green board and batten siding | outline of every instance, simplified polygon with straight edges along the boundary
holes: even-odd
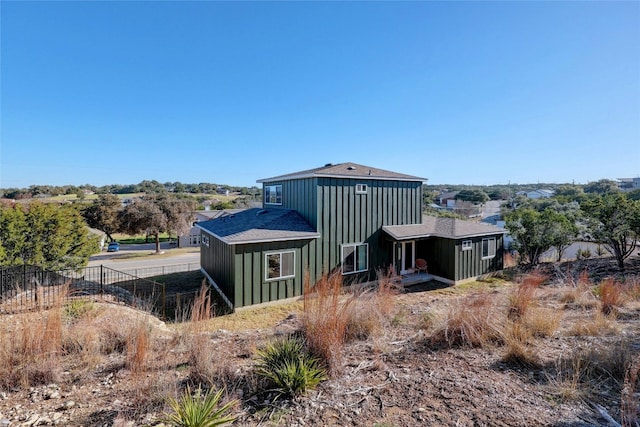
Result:
[[[374,276],[376,268],[387,268],[391,258],[389,252],[380,250],[381,226],[386,225],[417,224],[421,222],[422,181],[387,180],[356,178],[315,177],[309,178],[263,182],[266,185],[282,185],[282,205],[265,205],[271,208],[283,208],[295,210],[313,226],[321,236],[318,241],[319,253],[310,259],[315,261],[315,265],[310,265],[311,278],[317,279],[325,272],[332,271],[341,265],[341,244],[369,243],[369,273]],[[363,184],[367,186],[366,194],[356,193],[356,184]]]
[[[433,238],[419,242],[417,251],[419,255],[424,257],[428,264],[429,273],[455,282],[478,276],[501,269],[503,264],[503,234],[498,235],[458,239]],[[482,259],[482,240],[487,237],[496,237],[496,253],[494,258]],[[462,242],[468,240],[472,241],[472,247],[468,250],[462,250]]]
[[[237,245],[229,245],[210,235],[209,250],[203,251],[202,266],[215,280],[219,288],[230,300],[235,308],[303,295],[304,283],[306,273],[315,274],[314,270],[309,270],[310,264],[309,260],[315,257],[316,241],[310,240],[256,243]],[[294,250],[295,256],[295,277],[279,280],[266,280],[266,265],[265,253]]]

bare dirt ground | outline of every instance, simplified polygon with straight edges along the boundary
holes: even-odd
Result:
[[[608,316],[602,315],[599,299],[590,291],[580,294],[580,280],[586,280],[585,270],[591,272],[589,287],[618,272],[610,259],[541,266],[548,278],[535,292],[534,305],[542,317],[557,319],[557,327],[544,336],[536,336],[527,342],[530,363],[519,363],[505,357],[509,348],[503,341],[474,346],[447,346],[433,337],[454,306],[471,302],[473,294],[490,297],[490,310],[504,314],[516,285],[506,280],[490,280],[454,287],[431,285],[415,286],[396,296],[393,313],[381,329],[364,339],[353,339],[344,346],[341,372],[305,395],[292,400],[278,399],[262,390],[253,370],[257,349],[274,338],[299,331],[302,305],[297,303],[236,313],[196,324],[166,324],[143,313],[116,304],[91,304],[74,313],[63,311],[62,350],[10,369],[10,357],[4,353],[0,370],[0,420],[7,419],[11,426],[63,425],[76,426],[131,426],[160,425],[166,396],[178,394],[187,383],[197,381],[219,387],[225,385],[228,399],[237,399],[237,426],[573,426],[615,425],[606,417],[628,426],[637,421],[640,396],[637,380],[624,382],[625,371],[615,375],[616,357],[624,355],[624,363],[640,365],[640,297],[629,297]],[[29,325],[37,326],[47,318],[47,312],[0,317],[0,345],[6,349],[26,340],[19,328]],[[640,259],[629,261],[625,283],[638,285]],[[147,336],[146,347],[140,350],[140,336]]]

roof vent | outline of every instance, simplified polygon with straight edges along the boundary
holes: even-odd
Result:
[[[347,169],[350,170],[356,170],[357,168],[353,166],[348,166]]]
[[[267,210],[265,209],[261,209],[256,212],[256,216],[257,216],[267,213]]]

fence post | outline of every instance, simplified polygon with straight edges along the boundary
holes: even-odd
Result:
[[[166,296],[165,285],[163,282],[162,287],[162,312],[163,320],[166,320]]]
[[[100,292],[102,298],[104,286],[104,273],[103,266],[101,263],[100,268]]]

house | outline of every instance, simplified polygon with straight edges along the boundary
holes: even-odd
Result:
[[[188,232],[178,237],[178,247],[195,247],[201,245],[201,229],[195,224],[198,222],[206,221],[227,215],[230,215],[241,211],[241,209],[228,209],[226,210],[207,210],[194,212],[195,220],[192,227],[190,228]]]
[[[527,198],[532,199],[549,198],[553,196],[554,195],[554,191],[553,190],[543,189],[537,189],[535,190],[526,192],[525,194]]]
[[[230,306],[235,308],[303,295],[306,277],[312,284],[325,273],[341,273],[346,284],[369,282],[376,279],[378,271],[391,268],[406,279],[417,276],[416,261],[422,259],[427,261],[429,275],[424,277],[455,284],[502,268],[503,230],[491,225],[451,219],[422,217],[422,184],[426,179],[352,163],[342,163],[259,180],[263,187],[263,207],[246,210],[196,224],[201,230],[201,270]]]
[[[632,178],[618,178],[618,186],[621,191],[631,191],[635,190],[640,189],[640,177],[636,177]]]

